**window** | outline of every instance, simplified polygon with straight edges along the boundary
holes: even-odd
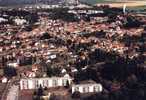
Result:
[[[94,92],[99,92],[99,87],[98,86],[94,86],[93,88]]]
[[[29,88],[29,85],[28,80],[26,84],[27,84],[26,90],[27,89]]]
[[[38,88],[39,87],[39,83],[38,80],[35,80],[35,88]]]
[[[62,85],[65,86],[67,85],[67,80],[65,79],[62,80]]]
[[[79,87],[75,87],[75,91],[79,91]]]
[[[53,86],[57,86],[58,85],[57,80],[52,80],[52,84]]]
[[[22,82],[23,88],[24,89],[28,89],[28,81],[26,80]]]
[[[49,87],[49,80],[46,80],[46,86]]]
[[[43,84],[42,85],[43,87],[47,87],[47,80],[43,80]]]
[[[83,93],[88,93],[89,91],[89,87],[83,87]]]
[[[24,89],[26,89],[26,81],[22,81],[23,90]]]
[[[50,81],[49,80],[45,80],[45,87],[49,87],[50,85]]]

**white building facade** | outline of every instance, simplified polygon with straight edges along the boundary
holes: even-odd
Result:
[[[76,92],[77,91],[81,93],[95,93],[93,92],[97,93],[95,92],[99,93],[97,92],[102,92],[103,89],[101,84],[82,84],[78,85],[73,85],[72,88],[72,93]]]
[[[28,89],[36,89],[40,87],[40,84],[43,88],[46,87],[50,88],[53,87],[66,86],[71,84],[71,80],[73,79],[66,77],[53,77],[51,78],[31,78],[21,79],[20,82],[20,88],[21,90]]]

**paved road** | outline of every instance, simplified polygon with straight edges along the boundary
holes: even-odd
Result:
[[[1,100],[6,100],[7,96],[7,94],[12,83],[11,82],[7,82],[7,83],[3,91],[3,93],[1,97]]]
[[[14,85],[10,87],[12,88],[9,89],[9,92],[7,96],[6,100],[18,100],[19,94],[19,86],[18,85]]]
[[[11,91],[15,91],[16,92],[16,95],[18,94],[17,92],[19,92],[19,87],[17,83],[20,80],[19,78],[14,78],[8,81],[3,91],[3,93],[1,97],[0,100],[15,100],[15,99],[9,99],[9,95],[11,97],[11,95],[12,94]],[[17,84],[16,86],[15,84]],[[16,100],[18,100],[17,98]],[[16,87],[14,88],[14,87]],[[14,90],[13,89],[14,89]],[[16,90],[15,90],[16,89]],[[14,94],[13,94],[14,95]],[[16,96],[17,97],[17,96]],[[8,98],[8,99],[7,99]]]

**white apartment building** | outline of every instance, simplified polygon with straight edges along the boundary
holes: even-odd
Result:
[[[81,93],[91,93],[96,92],[94,93],[98,92],[96,93],[101,92],[102,92],[103,89],[101,84],[95,84],[97,83],[93,84],[85,84],[73,85],[72,88],[72,93],[77,92],[75,91],[79,91]]]
[[[54,77],[50,78],[31,78],[21,79],[20,82],[20,88],[21,90],[28,89],[36,89],[41,85],[43,87],[49,87],[47,88],[51,87],[49,88],[54,87],[63,86],[67,86],[68,83],[71,84],[71,81],[72,79],[68,77]]]

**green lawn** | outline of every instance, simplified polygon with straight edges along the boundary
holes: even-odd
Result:
[[[88,4],[104,3],[104,2],[115,2],[115,1],[118,1],[118,0],[80,0],[81,2],[84,2]],[[146,6],[139,6],[139,7],[128,7],[128,9],[130,9],[130,10],[143,10],[146,9]],[[143,1],[143,0],[137,0],[137,1]],[[122,0],[119,0],[119,1],[122,1]],[[124,1],[124,0],[123,0]],[[128,0],[127,0],[128,1]],[[129,0],[130,1],[130,0]]]
[[[84,2],[89,4],[104,3],[104,2],[115,2],[118,1],[121,2],[124,1],[124,0],[80,0],[81,2]],[[145,0],[137,0],[137,1],[145,1]],[[127,0],[127,1],[132,1],[132,0]],[[126,1],[126,0],[125,0]],[[136,1],[136,0],[135,0]]]
[[[113,2],[118,0],[80,0],[81,2],[85,2],[89,4],[93,4],[106,2]]]

